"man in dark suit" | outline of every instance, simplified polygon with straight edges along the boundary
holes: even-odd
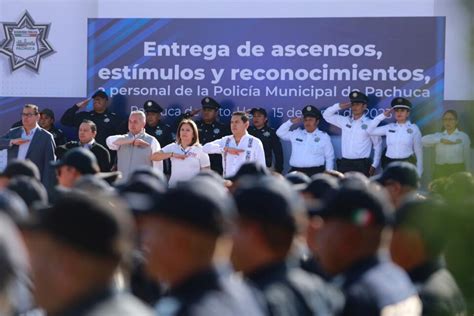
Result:
[[[42,183],[48,188],[54,183],[54,176],[49,163],[55,160],[55,143],[52,134],[38,126],[39,114],[38,106],[31,104],[27,104],[23,107],[22,114],[22,126],[11,129],[7,134],[0,138],[0,150],[7,149],[8,160],[17,159],[23,160],[28,159],[32,161],[37,166],[40,171]]]
[[[89,120],[84,120],[79,127],[79,131],[78,135],[79,141],[71,141],[61,146],[56,149],[56,154],[58,159],[62,159],[63,155],[70,149],[80,147],[87,148],[94,154],[97,159],[99,166],[101,172],[109,172],[111,169],[111,160],[109,151],[104,147],[100,144],[95,141],[95,138],[97,134],[97,127],[95,123]]]

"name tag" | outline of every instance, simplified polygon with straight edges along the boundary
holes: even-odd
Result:
[[[303,140],[299,138],[294,139],[299,142],[303,142]]]
[[[393,130],[387,130],[391,133],[395,133],[397,131]]]
[[[350,124],[346,124],[346,127],[351,128],[352,126]]]

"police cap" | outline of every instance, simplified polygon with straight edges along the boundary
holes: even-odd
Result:
[[[203,109],[206,108],[217,110],[221,107],[220,106],[219,103],[212,98],[210,97],[206,97],[201,100],[201,104]]]
[[[46,190],[43,184],[38,180],[25,176],[17,176],[10,181],[6,188],[16,193],[21,197],[28,207],[32,207],[36,203],[42,205],[46,205],[48,202],[48,195]]]
[[[53,111],[50,109],[46,108],[46,109],[41,110],[39,113],[47,116],[53,119],[53,120],[55,119],[55,115]]]
[[[96,97],[100,97],[105,99],[108,100],[108,96],[106,92],[103,90],[98,90],[92,95],[92,99],[95,99]]]
[[[98,257],[118,259],[130,253],[133,247],[133,222],[125,204],[114,198],[101,199],[90,194],[76,192],[66,192],[51,206],[37,210],[24,222],[20,226],[27,230],[44,232],[68,245],[73,248]]]
[[[143,106],[145,113],[150,112],[159,113],[163,112],[163,108],[156,102],[152,100],[146,100]]]
[[[319,207],[310,211],[311,214],[320,216],[324,218],[335,218],[342,219],[355,225],[363,227],[378,225],[385,226],[393,223],[393,210],[386,194],[378,185],[372,184],[366,186],[342,185],[338,190]]]
[[[301,198],[297,192],[291,186],[287,181],[270,176],[247,176],[240,181],[234,195],[239,215],[248,218],[259,221],[289,228],[295,230],[296,226],[295,216],[299,213],[303,213],[305,209]]]
[[[369,99],[368,98],[366,95],[359,91],[358,91],[355,90],[350,92],[349,96],[351,103],[361,103],[368,104]]]
[[[0,175],[9,178],[13,178],[19,175],[23,175],[28,176],[40,180],[40,172],[37,166],[29,159],[23,160],[14,159],[10,161],[7,165],[5,169]]]
[[[254,176],[262,176],[269,175],[270,173],[267,167],[261,165],[254,162],[248,162],[246,163],[245,163],[241,166],[233,177],[229,178],[229,180],[234,181],[236,181],[245,176],[253,175]]]
[[[62,159],[51,162],[51,166],[58,168],[62,166],[70,166],[75,168],[82,174],[95,174],[99,172],[99,168],[98,164],[97,159],[92,152],[86,149],[80,147],[68,150],[64,155]]]
[[[303,117],[314,117],[319,120],[321,118],[321,114],[320,110],[315,107],[311,105],[308,105],[304,107],[302,111]]]
[[[226,230],[228,221],[235,212],[235,205],[231,197],[224,187],[213,180],[206,177],[197,177],[185,182],[178,183],[177,187],[171,188],[160,197],[154,199],[155,203],[150,209],[141,211],[143,215],[155,215],[162,216],[193,227],[203,232],[213,235],[219,235]]]
[[[394,98],[391,103],[391,107],[394,109],[400,108],[410,110],[412,106],[411,102],[407,99],[402,97],[397,97],[399,98]]]
[[[250,112],[250,114],[254,115],[257,111],[258,112],[262,114],[266,117],[267,117],[267,112],[264,108],[258,107],[254,108],[252,108]]]
[[[393,162],[388,165],[385,169],[382,174],[373,178],[376,181],[383,185],[389,180],[397,182],[405,186],[409,186],[414,188],[418,188],[420,179],[416,168],[414,165],[408,162],[401,161],[399,162]]]

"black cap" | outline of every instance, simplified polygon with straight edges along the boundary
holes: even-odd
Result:
[[[320,207],[310,211],[311,214],[320,216],[324,218],[336,218],[343,219],[355,225],[364,227],[374,225],[380,225],[385,226],[393,223],[393,210],[387,196],[385,191],[378,185],[371,184],[357,187],[351,185],[349,186],[342,186]]]
[[[100,97],[105,99],[108,100],[108,96],[106,92],[102,90],[98,90],[92,95],[92,99],[97,98],[95,97]]]
[[[53,119],[55,119],[55,115],[53,111],[50,109],[46,108],[46,109],[41,110],[39,113],[47,116]]]
[[[70,166],[75,168],[82,174],[95,174],[99,172],[99,168],[98,164],[97,159],[94,154],[90,151],[84,148],[79,147],[68,150],[61,160],[51,162],[51,165],[55,167]]]
[[[28,217],[29,212],[27,206],[21,197],[16,193],[7,189],[3,189],[5,190],[0,191],[0,213],[6,213],[13,221],[18,222],[24,220]]]
[[[212,98],[208,97],[206,97],[201,100],[201,104],[203,109],[206,108],[217,110],[221,107],[220,106],[219,103]]]
[[[420,179],[416,168],[412,163],[401,161],[403,162],[393,162],[388,165],[385,169],[381,175],[374,177],[374,181],[375,180],[383,185],[389,180],[397,182],[405,186],[409,186],[414,188],[418,188]]]
[[[241,165],[241,166],[233,177],[232,177],[228,179],[232,181],[236,181],[238,180],[244,176],[252,175],[253,176],[261,176],[270,175],[270,173],[267,167],[261,165],[254,162],[248,162]]]
[[[126,181],[130,181],[136,176],[145,175],[150,176],[154,178],[159,181],[166,187],[168,183],[167,179],[164,173],[160,170],[153,168],[150,166],[142,165],[144,166],[140,166],[136,167],[126,180]]]
[[[134,214],[139,215],[143,212],[147,212],[153,207],[155,199],[159,199],[163,195],[166,190],[166,185],[161,182],[161,181],[150,175],[140,174],[131,178],[125,183],[117,187],[118,190],[127,202],[130,208]]]
[[[129,253],[133,247],[133,224],[132,219],[124,203],[112,197],[100,198],[90,194],[81,193],[76,191],[62,194],[53,206],[36,210],[29,219],[19,226],[26,230],[34,230],[46,232],[54,238],[74,248],[99,257],[104,257],[117,259]]]
[[[359,91],[358,91],[355,90],[350,92],[349,96],[351,103],[361,103],[368,104],[369,99],[368,98],[366,95]]]
[[[145,113],[150,112],[160,113],[163,112],[163,108],[156,102],[152,100],[146,100],[143,106]]]
[[[327,174],[317,174],[311,177],[311,181],[303,191],[312,195],[316,199],[322,199],[327,198],[337,190],[338,186],[338,180],[335,178]]]
[[[252,108],[250,112],[250,114],[254,115],[257,111],[258,112],[262,114],[266,117],[267,117],[267,112],[264,108],[258,107],[254,108]]]
[[[391,107],[394,109],[400,108],[410,110],[412,106],[411,102],[407,99],[402,97],[397,97],[399,98],[394,98],[391,103]]]
[[[19,176],[12,179],[9,183],[7,187],[10,190],[16,193],[21,197],[28,207],[33,207],[37,202],[41,205],[46,205],[48,202],[48,195],[46,190],[43,184],[39,181],[30,177],[26,176]]]
[[[216,235],[220,235],[226,228],[226,224],[235,212],[235,205],[230,195],[224,187],[213,180],[206,177],[196,177],[186,182],[181,182],[175,187],[170,189],[159,198],[154,199],[154,206],[148,210],[142,212],[142,214],[163,216],[178,222],[182,222],[209,234]]]
[[[285,179],[292,185],[294,189],[298,190],[302,190],[306,189],[308,185],[311,181],[310,177],[304,173],[299,171],[294,171],[290,172],[285,175]]]
[[[5,169],[0,175],[9,178],[13,178],[16,176],[23,175],[31,177],[40,180],[40,172],[37,166],[32,161],[28,159],[24,160],[19,160],[15,159],[10,161],[7,165]]]
[[[300,212],[304,213],[305,208],[302,199],[287,181],[270,176],[255,177],[249,176],[241,180],[234,194],[235,199],[239,215],[255,220],[282,226],[293,229],[296,229],[295,215]]]
[[[311,105],[308,105],[304,107],[302,111],[303,117],[316,117],[314,118],[319,119],[321,118],[321,114],[320,110],[315,107]]]

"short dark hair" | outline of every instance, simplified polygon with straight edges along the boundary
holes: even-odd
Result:
[[[97,127],[95,123],[93,121],[89,120],[83,120],[82,123],[85,123],[89,125],[92,131],[93,132],[97,132]]]
[[[35,115],[39,114],[39,109],[37,105],[31,104],[25,104],[23,108],[29,108],[34,110],[35,114]]]
[[[244,123],[248,122],[249,121],[249,117],[245,112],[241,111],[236,111],[232,113],[232,116],[239,116]]]
[[[446,110],[443,114],[443,118],[446,114],[452,114],[457,121],[458,119],[458,115],[456,111],[451,109],[450,110]]]

